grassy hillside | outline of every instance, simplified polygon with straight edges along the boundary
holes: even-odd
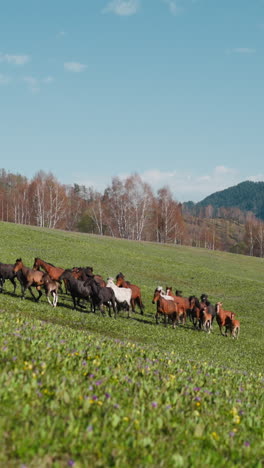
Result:
[[[263,336],[264,292],[263,277],[264,261],[260,259],[202,249],[142,243],[0,223],[0,262],[13,264],[18,256],[25,264],[32,267],[35,255],[62,268],[92,265],[96,273],[114,277],[121,271],[132,282],[141,287],[145,309],[144,317],[135,313],[130,320],[123,311],[117,319],[71,310],[71,299],[65,295],[59,296],[59,306],[55,309],[49,306],[44,295],[39,303],[34,303],[28,292],[25,301],[11,293],[12,285],[7,282],[4,293],[0,296],[1,321],[0,347],[3,358],[1,362],[0,395],[4,408],[0,424],[0,436],[4,443],[0,453],[0,462],[6,466],[52,467],[77,466],[149,466],[153,467],[204,466],[262,466],[263,440]],[[175,329],[154,324],[155,307],[151,302],[156,285],[169,286],[182,290],[185,295],[207,293],[212,303],[223,299],[225,308],[234,311],[241,322],[241,335],[238,341],[221,336],[216,325],[211,335],[194,330],[190,323]]]

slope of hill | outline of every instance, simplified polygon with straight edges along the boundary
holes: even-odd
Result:
[[[19,288],[13,295],[13,286],[6,281],[4,293],[0,294],[0,398],[2,402],[0,428],[0,465],[11,467],[23,466],[53,468],[72,466],[79,468],[90,466],[139,467],[148,466],[230,468],[241,465],[245,468],[261,467],[263,459],[263,332],[263,259],[198,248],[174,245],[139,242],[4,223],[0,223],[0,261],[14,264],[17,257],[21,257],[25,265],[31,267],[36,256],[63,268],[75,266],[93,266],[95,273],[114,277],[121,270],[127,279],[141,287],[145,309],[143,317],[138,310],[129,320],[125,311],[120,312],[117,319],[80,309],[72,310],[72,301],[70,295],[60,294],[57,309],[50,307],[44,295],[37,304],[27,292],[25,300],[21,301]],[[153,292],[158,285],[181,289],[185,296],[207,293],[212,303],[222,300],[225,308],[234,311],[241,324],[241,334],[238,340],[222,336],[216,323],[211,334],[196,330],[190,322],[175,328],[155,323],[156,306],[152,304]]]
[[[234,207],[238,208],[243,211],[250,211],[254,213],[258,218],[264,219],[264,182],[258,182],[246,181],[237,185],[218,192],[213,193],[195,205],[197,208],[201,207],[205,207],[211,205],[215,208],[225,207],[227,208]]]

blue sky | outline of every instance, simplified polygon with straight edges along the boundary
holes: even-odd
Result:
[[[263,158],[264,154],[263,108],[264,100],[264,0],[2,0],[0,18],[0,167],[31,178],[38,170],[51,171],[61,183],[91,185],[101,191],[110,183],[113,176],[125,177],[136,172],[155,189],[168,184],[178,201],[199,201],[209,194],[245,180],[264,180]]]

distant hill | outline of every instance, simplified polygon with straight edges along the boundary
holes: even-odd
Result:
[[[215,208],[219,208],[223,207],[228,208],[234,207],[238,208],[243,211],[250,211],[254,213],[256,217],[264,220],[264,182],[258,182],[246,181],[237,185],[218,192],[216,192],[207,197],[199,203],[195,204],[195,208],[197,209],[211,205]]]

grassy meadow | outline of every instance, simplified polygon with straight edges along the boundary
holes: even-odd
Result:
[[[75,467],[176,467],[262,467],[264,463],[264,400],[263,396],[264,366],[263,328],[264,322],[264,259],[187,247],[128,241],[82,234],[0,223],[0,262],[13,264],[19,256],[25,265],[31,267],[36,256],[63,268],[78,266],[93,266],[95,272],[106,278],[115,276],[121,271],[127,279],[141,287],[145,311],[144,315],[121,313],[116,319],[82,310],[73,311],[71,298],[64,294],[60,295],[57,308],[51,308],[43,294],[39,303],[35,303],[28,291],[23,302],[20,297],[20,284],[14,296],[12,284],[6,280],[4,292],[0,296],[0,397],[1,401],[0,424],[0,466],[28,468]],[[154,290],[159,285],[181,289],[184,295],[207,293],[212,304],[222,299],[225,309],[235,312],[242,325],[239,340],[221,336],[216,323],[211,334],[195,330],[190,322],[175,328],[154,323],[155,307],[151,302]]]

